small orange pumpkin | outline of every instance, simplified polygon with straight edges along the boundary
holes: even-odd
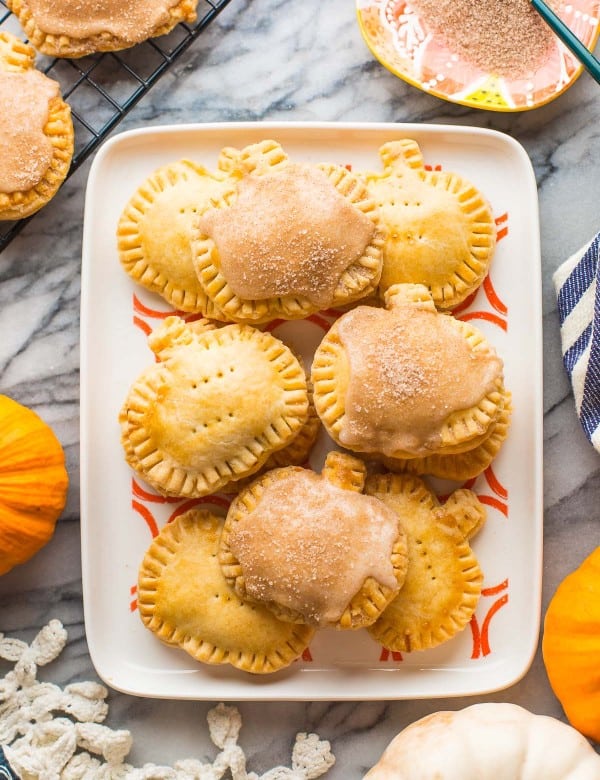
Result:
[[[0,574],[6,573],[16,565],[28,560],[49,541],[53,534],[56,522],[65,507],[68,484],[68,478],[62,446],[51,429],[35,412],[4,395],[0,395]]]
[[[600,743],[600,545],[579,567],[564,579],[551,600],[545,616],[542,646],[543,658],[550,683],[571,724],[587,737]]]

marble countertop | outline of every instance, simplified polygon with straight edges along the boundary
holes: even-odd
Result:
[[[117,130],[169,123],[276,120],[445,123],[492,128],[510,134],[525,147],[534,165],[539,191],[543,269],[544,429],[544,522],[543,611],[560,580],[600,543],[597,509],[600,490],[600,459],[584,437],[577,420],[569,384],[561,362],[557,311],[551,276],[558,265],[600,229],[598,194],[600,178],[600,92],[597,84],[585,74],[565,94],[545,107],[519,114],[499,114],[452,105],[425,94],[394,77],[372,58],[359,32],[352,0],[234,0],[128,116]],[[0,578],[0,631],[29,641],[52,616],[60,619],[69,630],[69,645],[44,676],[59,684],[96,677],[87,651],[83,620],[79,527],[79,366],[80,276],[83,198],[89,162],[66,183],[55,198],[0,255],[0,391],[36,409],[52,425],[66,449],[71,485],[67,508],[50,543],[33,560]],[[489,696],[447,700],[360,702],[255,702],[239,704],[244,724],[240,741],[249,755],[249,767],[257,772],[287,761],[296,731],[314,731],[331,742],[338,762],[327,777],[357,780],[374,763],[392,736],[414,719],[442,708],[456,709],[478,701],[509,701],[564,720],[563,712],[548,685],[539,651],[527,676],[511,688]],[[108,725],[131,729],[134,739],[131,763],[172,763],[178,758],[214,755],[205,728],[205,715],[213,703],[140,699],[111,691]]]

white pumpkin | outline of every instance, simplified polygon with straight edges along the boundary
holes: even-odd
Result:
[[[396,736],[384,752],[378,763],[367,774],[363,780],[600,780],[600,757],[581,734],[571,727],[551,717],[535,715],[517,705],[505,703],[485,703],[470,706],[462,710],[437,712],[410,725]]]

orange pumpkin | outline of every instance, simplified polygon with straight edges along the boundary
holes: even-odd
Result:
[[[52,430],[35,412],[4,395],[0,395],[0,574],[6,573],[16,565],[27,561],[52,538],[56,522],[65,506],[68,484],[68,480],[63,449]]]
[[[600,546],[575,570],[567,576],[559,586],[550,603],[545,616],[542,646],[543,658],[550,683],[571,724],[588,737],[600,743]]]

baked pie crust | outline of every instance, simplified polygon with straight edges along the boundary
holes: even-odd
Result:
[[[193,231],[192,248],[196,273],[207,295],[232,321],[262,323],[276,318],[293,319],[303,318],[318,310],[355,301],[377,290],[381,269],[381,253],[384,237],[373,199],[360,179],[345,168],[332,164],[309,165],[291,162],[277,141],[266,140],[240,150],[228,149],[221,153],[220,165],[225,169],[240,174],[235,194],[226,196],[196,221]]]
[[[206,295],[195,273],[190,246],[191,228],[194,218],[212,206],[213,200],[220,199],[234,188],[233,180],[222,173],[212,174],[203,167],[188,160],[181,160],[158,169],[138,188],[125,207],[118,223],[117,234],[119,257],[124,270],[138,283],[162,296],[169,304],[179,311],[200,313],[209,318],[227,320],[225,316]]]
[[[327,431],[337,444],[354,451],[402,459],[463,452],[483,443],[502,411],[505,396],[502,362],[480,331],[471,325],[437,311],[430,294],[424,285],[393,285],[386,295],[387,310],[360,306],[344,314],[334,323],[315,352],[312,369],[315,407]]]
[[[322,428],[320,419],[317,414],[314,406],[312,384],[308,378],[307,382],[308,404],[308,415],[306,421],[291,441],[283,448],[272,453],[260,470],[247,477],[228,483],[222,490],[226,493],[239,493],[241,489],[248,487],[252,481],[267,471],[276,468],[282,468],[288,466],[307,466],[309,457],[313,447]]]
[[[483,577],[480,567],[468,541],[484,524],[486,517],[485,509],[471,490],[459,489],[452,494],[442,506],[422,480],[412,475],[385,474],[368,477],[365,492],[375,497],[397,513],[408,540],[408,569],[403,587],[378,620],[366,629],[374,638],[390,650],[405,652],[432,648],[452,638],[468,624],[476,608],[481,592]]]
[[[0,112],[3,120],[0,134],[0,220],[15,220],[24,218],[38,211],[53,197],[68,173],[73,153],[74,135],[70,106],[61,98],[60,85],[35,68],[35,50],[9,33],[0,31]]]
[[[414,140],[404,139],[387,143],[378,150],[384,167],[382,173],[368,172],[363,174],[368,187],[379,207],[381,218],[387,229],[383,268],[380,284],[381,293],[396,283],[418,283],[428,286],[437,308],[453,309],[480,285],[487,273],[495,250],[496,228],[491,208],[483,195],[473,184],[457,174],[425,169],[422,153]]]
[[[165,496],[198,497],[215,492],[231,481],[238,480],[260,469],[271,453],[286,446],[299,431],[307,419],[308,401],[304,370],[289,348],[273,336],[244,325],[232,325],[216,328],[202,322],[189,329],[176,316],[166,322],[154,346],[160,360],[141,374],[131,388],[120,414],[122,440],[127,462],[146,481]],[[173,331],[173,344],[169,346],[169,328]]]
[[[483,441],[472,449],[461,453],[448,455],[440,454],[434,454],[424,457],[407,459],[381,458],[382,463],[392,471],[422,475],[429,475],[443,479],[458,481],[464,481],[474,478],[485,471],[498,454],[508,434],[512,409],[510,393],[505,391],[505,400],[498,419],[491,424],[489,433]]]
[[[314,635],[314,629],[281,621],[264,607],[242,601],[224,579],[217,557],[218,546],[223,520],[207,511],[192,509],[176,518],[162,529],[145,554],[139,573],[137,599],[139,613],[144,625],[166,643],[179,646],[197,660],[209,664],[228,664],[247,672],[259,674],[273,673],[287,666],[301,655]]]
[[[7,0],[7,5],[18,18],[31,44],[42,53],[55,57],[77,58],[96,52],[123,50],[150,38],[167,34],[180,22],[194,23],[197,17],[196,10],[197,0],[100,0],[84,6],[76,0]]]
[[[338,452],[329,452],[321,475],[298,467],[275,468],[256,480],[238,495],[231,504],[221,538],[219,558],[225,577],[242,598],[265,604],[282,620],[346,629],[356,629],[374,622],[401,587],[406,569],[406,545],[395,515],[378,502],[361,494],[366,473],[364,464],[357,458]]]

